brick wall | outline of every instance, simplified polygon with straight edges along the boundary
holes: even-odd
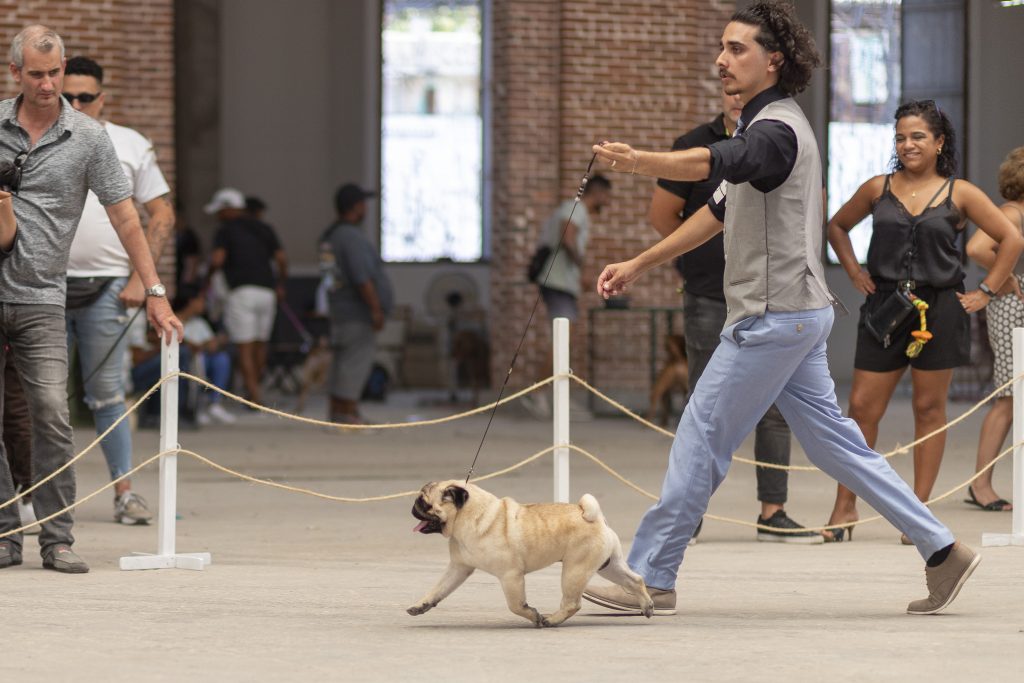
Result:
[[[22,0],[18,2],[0,0],[0,43],[4,64],[8,63],[8,51],[13,37],[28,24],[41,23],[55,30],[64,39],[67,56],[83,55],[94,59],[103,66],[106,98],[104,116],[116,123],[134,128],[154,141],[163,172],[173,190],[175,183],[174,135],[173,0]],[[159,268],[165,282],[173,282],[173,249],[166,249]],[[15,96],[18,89],[8,74],[0,90],[0,99]]]
[[[525,282],[525,267],[536,245],[539,226],[560,200],[572,197],[590,158],[590,144],[601,139],[622,140],[644,149],[667,149],[676,136],[713,117],[719,105],[719,83],[713,67],[721,32],[735,8],[734,0],[648,0],[628,3],[609,0],[493,0],[493,172],[491,312],[493,378],[501,382],[534,300],[537,288]],[[656,234],[645,219],[654,180],[613,174],[613,203],[594,221],[583,276],[588,288],[580,301],[581,317],[572,332],[572,366],[574,371],[621,395],[642,396],[647,390],[651,342],[649,316],[638,312],[601,314],[591,337],[586,312],[602,303],[592,288],[602,265],[634,255],[655,242]],[[551,335],[541,304],[512,381],[520,387],[551,371],[541,367]],[[631,306],[679,306],[678,279],[669,266],[648,275],[630,292]],[[660,356],[665,315],[657,316],[656,347]],[[588,349],[594,350],[594,371],[588,370]]]

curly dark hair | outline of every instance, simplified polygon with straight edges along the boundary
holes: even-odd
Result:
[[[937,138],[944,137],[944,142],[936,161],[937,171],[940,176],[948,178],[956,174],[958,166],[958,158],[956,148],[956,133],[951,121],[933,100],[920,100],[907,102],[899,106],[894,117],[896,123],[907,116],[917,116],[923,119],[928,126],[931,133]],[[891,162],[891,167],[894,172],[902,170],[904,166],[894,150]]]
[[[781,52],[783,56],[778,86],[785,94],[791,96],[801,92],[809,85],[813,70],[821,65],[822,61],[810,31],[796,18],[794,8],[790,3],[777,0],[759,0],[744,8],[735,12],[731,21],[759,27],[759,31],[756,40],[767,52]]]
[[[999,190],[1002,197],[1010,201],[1019,201],[1024,200],[1024,145],[1011,150],[999,168],[998,177]]]

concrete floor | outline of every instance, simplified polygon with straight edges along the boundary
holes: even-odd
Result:
[[[415,619],[403,611],[433,585],[447,561],[446,543],[438,537],[412,534],[411,499],[360,505],[330,503],[237,481],[185,458],[180,465],[178,550],[212,552],[214,564],[202,572],[175,570],[120,572],[117,558],[135,551],[155,551],[155,528],[114,525],[108,495],[92,500],[77,511],[76,550],[93,565],[88,575],[70,576],[41,570],[35,539],[27,539],[24,565],[0,572],[0,609],[6,624],[0,681],[208,680],[212,681],[573,680],[817,681],[1024,680],[1024,548],[984,548],[984,561],[949,612],[936,617],[907,617],[906,602],[925,595],[923,564],[914,549],[898,545],[898,533],[884,521],[859,527],[854,543],[808,546],[756,543],[750,529],[708,521],[699,544],[689,551],[679,585],[679,615],[652,619],[608,616],[590,605],[558,629],[536,630],[507,611],[497,580],[479,572],[439,607]],[[462,476],[475,452],[486,418],[475,418],[439,427],[368,434],[338,433],[248,414],[237,425],[181,434],[182,446],[250,474],[338,495],[365,496],[417,488],[428,480]],[[669,440],[622,418],[573,423],[573,440],[650,490],[658,490]],[[550,443],[551,427],[512,408],[499,412],[476,470],[481,474],[507,466]],[[648,502],[581,458],[573,458],[572,498],[592,492],[626,545]],[[830,509],[835,485],[820,473],[793,473],[788,512],[804,525],[823,524]],[[971,509],[956,495],[935,509],[963,540],[979,548],[982,531],[1009,531],[1010,515]],[[980,415],[951,433],[937,493],[963,482],[972,472]],[[755,520],[753,468],[737,463],[711,504],[711,513]],[[488,490],[524,501],[551,500],[550,458],[486,484]],[[417,406],[412,396],[397,396],[389,406],[369,406],[370,417],[384,422],[443,415],[455,408]],[[560,597],[557,566],[528,577],[529,601],[543,611],[553,611]],[[898,399],[882,426],[881,449],[912,439],[909,404]],[[97,451],[78,466],[79,493],[89,493],[107,481],[102,457]],[[157,472],[154,466],[137,477],[134,487],[156,505]],[[135,438],[138,457],[156,452],[156,434],[144,431]],[[1009,461],[996,468],[997,491],[1010,497]],[[901,475],[911,476],[909,455],[894,460]],[[81,429],[75,441],[84,446],[91,435]],[[797,446],[793,464],[807,464]],[[963,412],[964,404],[952,404],[950,416]],[[750,439],[741,454],[751,456]]]

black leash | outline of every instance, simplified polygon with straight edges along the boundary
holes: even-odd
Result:
[[[563,241],[574,212],[581,200],[589,179],[590,173],[596,159],[596,153],[591,159],[583,176],[575,196],[574,202],[555,248],[552,251],[551,257],[543,278],[539,283],[537,296],[524,330],[514,353],[507,373],[491,412],[480,443],[466,477],[466,483],[468,483],[473,473],[491,424],[511,375],[522,346],[542,297],[542,292]]]
[[[86,384],[96,375],[113,353],[121,341],[128,332],[140,313],[145,309],[145,304],[137,309],[135,313],[124,327],[105,355],[88,376],[83,379],[80,389],[68,398],[76,398],[80,392],[84,392]]]

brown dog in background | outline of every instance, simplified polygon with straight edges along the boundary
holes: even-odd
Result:
[[[665,348],[668,354],[668,361],[658,375],[651,390],[649,407],[646,418],[663,426],[667,424],[669,415],[672,411],[672,393],[675,388],[681,390],[685,397],[689,392],[689,369],[684,336],[676,334],[666,334],[665,339]]]

